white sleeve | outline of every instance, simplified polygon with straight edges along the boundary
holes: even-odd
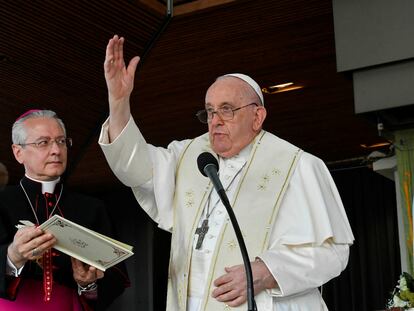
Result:
[[[177,164],[181,153],[188,141],[173,141],[166,149],[148,145],[148,150],[152,164],[153,170],[152,179],[146,183],[138,187],[133,187],[132,189],[136,198],[140,205],[147,213],[158,225],[160,228],[171,232],[173,225],[173,204],[175,189],[175,176]]]
[[[111,142],[109,142],[108,130],[109,124],[109,119],[106,120],[102,127],[99,139],[99,144],[111,169],[119,180],[126,185],[130,187],[139,186],[149,181],[152,177],[152,164],[150,159],[146,142],[135,123],[132,117],[130,117],[129,121],[118,137],[117,137]]]
[[[336,187],[328,170],[321,160],[305,152],[301,158],[291,179],[278,213],[271,236],[269,250],[259,256],[264,261],[279,285],[279,289],[271,292],[276,295],[291,295],[318,287],[340,274],[348,262],[349,248],[354,239],[343,205]]]
[[[281,245],[277,248],[268,251],[259,256],[271,272],[277,282],[279,287],[270,291],[271,295],[284,297],[301,293],[320,286],[337,276],[344,270],[347,264],[349,255],[349,244],[335,244],[328,241],[319,246],[307,245],[290,247],[290,246]]]
[[[24,264],[22,267],[18,268],[17,268],[9,258],[7,255],[6,270],[6,275],[17,277],[20,275],[24,267]]]
[[[99,140],[99,143],[110,167],[119,180],[131,188],[139,204],[156,223],[164,230],[171,231],[173,222],[173,210],[172,212],[175,184],[175,173],[177,164],[182,151],[189,140],[179,141],[174,141],[166,148],[156,147],[147,143],[135,123],[132,116],[129,121],[118,137],[109,144],[108,133],[108,120],[103,124]]]

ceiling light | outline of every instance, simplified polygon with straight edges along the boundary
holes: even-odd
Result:
[[[273,94],[278,93],[295,90],[300,89],[304,87],[303,85],[299,85],[292,82],[288,82],[286,83],[274,85],[268,87],[264,87],[262,88],[262,92],[266,94]]]
[[[391,145],[391,142],[381,142],[383,143],[378,143],[369,145],[365,144],[360,144],[361,147],[368,149],[383,147]]]

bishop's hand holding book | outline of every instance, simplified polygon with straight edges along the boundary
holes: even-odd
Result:
[[[121,262],[134,254],[132,251],[133,247],[129,245],[113,239],[68,220],[58,215],[54,215],[39,226],[42,230],[55,236],[58,242],[52,247],[58,250],[89,265],[93,266],[102,271],[103,271]],[[34,224],[26,220],[20,220],[20,224],[15,225],[18,229],[29,226],[34,226]]]

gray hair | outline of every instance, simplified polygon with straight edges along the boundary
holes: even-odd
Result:
[[[63,122],[57,115],[54,111],[48,110],[35,110],[27,114],[23,114],[23,117],[18,118],[14,123],[12,127],[12,140],[13,144],[22,144],[26,143],[27,135],[27,130],[24,125],[24,121],[28,119],[35,118],[46,118],[55,119],[63,130],[63,131],[66,138],[66,130]]]

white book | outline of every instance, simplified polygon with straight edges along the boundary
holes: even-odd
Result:
[[[58,215],[54,215],[39,226],[44,231],[53,234],[57,240],[56,244],[52,247],[58,250],[85,263],[104,271],[109,268],[126,259],[134,254],[132,251],[133,247],[124,243],[118,241],[94,231],[66,219]],[[17,228],[28,226],[33,226],[34,224],[26,220],[20,220],[21,225],[16,225]]]

